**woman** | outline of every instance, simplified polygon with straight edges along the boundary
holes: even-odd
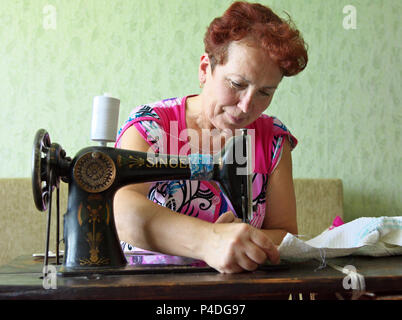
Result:
[[[115,216],[118,233],[121,240],[136,247],[177,257],[186,257],[203,261],[220,272],[231,273],[254,270],[267,260],[278,264],[280,259],[277,247],[287,232],[297,233],[295,197],[293,188],[291,151],[298,142],[278,119],[263,114],[271,102],[276,89],[285,76],[292,76],[303,70],[307,63],[307,54],[304,42],[298,31],[267,8],[259,4],[236,2],[229,7],[222,17],[214,19],[207,30],[204,41],[205,51],[200,60],[199,67],[200,94],[181,98],[169,99],[134,109],[126,123],[120,130],[116,147],[127,149],[175,154],[182,153],[216,153],[230,134],[235,134],[241,128],[249,128],[255,131],[255,165],[253,179],[253,218],[249,224],[241,223],[228,208],[228,204],[215,183],[195,181],[166,181],[130,185],[119,190],[115,197]]]

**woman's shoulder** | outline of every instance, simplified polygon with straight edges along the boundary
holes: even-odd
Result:
[[[290,132],[287,126],[280,119],[275,116],[270,116],[266,114],[262,114],[253,124],[253,127],[257,130],[264,130],[264,132],[272,132],[274,136],[276,135],[280,135],[286,133],[290,133]]]
[[[287,127],[281,120],[274,116],[270,116],[266,114],[262,114],[261,116],[250,125],[250,128],[255,129],[258,133],[275,136],[276,135],[280,135],[285,133],[289,133],[289,131]]]
[[[150,126],[158,126],[165,127],[167,123],[178,118],[180,108],[182,104],[183,98],[170,98],[146,104],[139,105],[132,110],[129,115],[120,129],[118,133],[119,135],[123,132],[130,126],[135,124],[137,125],[141,125],[145,127]]]
[[[140,105],[134,108],[130,113],[128,121],[140,118],[152,120],[153,119],[160,120],[162,116],[161,113],[161,108],[164,112],[168,112],[170,107],[171,111],[181,106],[183,98],[170,98],[146,104]]]
[[[176,119],[182,102],[183,98],[170,98],[146,104],[139,105],[132,110],[122,126],[118,129],[116,146],[119,146],[119,142],[122,136],[131,126],[135,126],[144,139],[150,144],[154,144],[157,137],[163,136],[165,130],[168,130],[168,122]]]
[[[290,133],[290,132],[286,125],[281,120],[274,116],[272,116],[273,126],[274,135],[284,133]]]
[[[267,126],[274,128],[277,130],[288,131],[288,130],[284,123],[279,119],[275,116],[270,116],[266,114],[261,114],[259,118],[258,119],[254,121],[253,126],[260,128],[264,128],[267,129]]]

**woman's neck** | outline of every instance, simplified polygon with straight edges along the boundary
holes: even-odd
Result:
[[[227,131],[219,130],[213,126],[213,124],[209,121],[204,112],[207,108],[203,103],[202,94],[197,96],[189,97],[186,102],[186,119],[187,129],[191,130],[196,131],[199,144],[198,147],[198,151],[196,150],[197,146],[192,144],[192,152],[207,153],[214,153],[220,151],[223,147],[227,139],[231,135]]]
[[[213,124],[208,121],[206,116],[203,111],[204,109],[205,111],[203,102],[202,95],[196,95],[198,96],[189,97],[186,102],[186,119],[189,129],[199,130],[206,129],[214,129]]]

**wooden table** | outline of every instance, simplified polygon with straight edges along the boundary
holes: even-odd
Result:
[[[104,274],[88,276],[58,276],[54,278],[56,288],[45,289],[43,281],[43,260],[29,256],[22,256],[0,268],[0,299],[97,299],[178,300],[196,300],[227,299],[231,300],[246,299],[304,299],[350,299],[351,297],[363,299],[402,299],[402,256],[379,258],[352,256],[328,260],[326,266],[322,266],[319,261],[312,260],[301,263],[287,263],[274,268],[268,267],[241,274],[220,274],[211,269],[191,269],[168,267],[143,270],[138,269],[122,274]],[[364,277],[365,291],[345,289],[345,275],[336,266],[343,268],[347,265],[354,266],[359,274]],[[55,262],[50,259],[51,265]]]

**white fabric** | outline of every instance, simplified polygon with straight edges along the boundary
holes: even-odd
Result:
[[[375,218],[363,217],[337,227],[331,230],[326,230],[316,237],[308,241],[304,241],[291,234],[287,234],[278,248],[282,260],[295,261],[303,261],[311,259],[316,259],[323,260],[326,258],[332,258],[353,255],[376,256],[402,255],[402,217],[383,217]]]

